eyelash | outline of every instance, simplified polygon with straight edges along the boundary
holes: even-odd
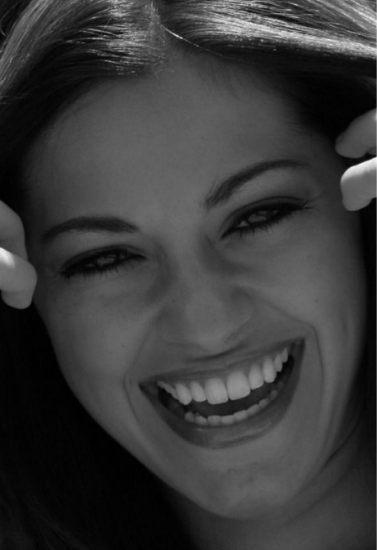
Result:
[[[313,209],[308,205],[310,201],[290,201],[282,200],[282,201],[265,204],[244,211],[235,217],[235,221],[227,231],[223,235],[223,239],[232,234],[236,234],[241,238],[259,231],[268,231],[274,226],[284,221],[286,221],[295,214],[303,211]],[[254,215],[262,216],[265,218],[260,221],[252,223],[249,218]],[[248,224],[244,227],[238,227],[243,223]]]
[[[131,268],[134,263],[137,263],[143,260],[143,256],[136,254],[124,249],[116,248],[118,249],[110,248],[99,251],[95,254],[84,258],[66,266],[61,270],[61,274],[64,279],[69,280],[76,276],[91,277],[89,276],[100,275],[115,272],[119,272],[120,268]],[[105,261],[111,259],[111,263],[105,263],[101,266],[101,262]]]
[[[221,237],[226,238],[235,233],[238,237],[243,238],[258,231],[268,231],[274,226],[290,218],[296,213],[312,209],[308,205],[308,201],[301,201],[287,202],[286,200],[269,204],[265,204],[247,210],[236,216],[234,222],[231,226]],[[69,280],[77,276],[88,277],[116,272],[121,269],[131,269],[133,264],[139,263],[145,260],[143,256],[125,249],[116,248],[103,249],[88,257],[84,257],[65,266],[60,273],[64,279]],[[250,217],[254,215],[259,215],[263,215],[265,219],[254,223],[250,222]],[[245,227],[238,227],[243,223],[249,224]],[[106,262],[110,259],[110,263]]]

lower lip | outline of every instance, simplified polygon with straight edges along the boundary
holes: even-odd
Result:
[[[243,443],[260,437],[270,430],[282,420],[289,407],[298,384],[299,377],[304,345],[302,341],[296,348],[294,355],[294,366],[289,378],[275,399],[257,414],[253,416],[235,424],[224,426],[200,426],[180,418],[170,411],[161,403],[157,397],[148,395],[158,412],[173,431],[186,441],[201,447],[217,449],[238,445]]]

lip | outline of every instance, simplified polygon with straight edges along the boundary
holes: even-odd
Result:
[[[248,367],[253,363],[258,363],[265,357],[280,353],[284,348],[288,348],[300,339],[295,339],[283,340],[272,346],[271,345],[261,348],[246,356],[244,354],[240,357],[234,355],[226,360],[221,361],[222,367],[217,366],[221,358],[216,358],[213,368],[204,368],[200,367],[185,369],[174,371],[168,373],[158,374],[145,380],[141,384],[142,387],[154,384],[160,381],[172,384],[176,382],[189,382],[193,380],[202,380],[218,376],[223,377],[229,369],[230,372],[236,368]]]
[[[151,402],[159,415],[176,434],[185,440],[197,446],[214,449],[224,448],[238,445],[262,436],[281,421],[288,409],[296,389],[300,375],[302,359],[304,351],[304,340],[296,340],[289,343],[293,347],[294,367],[287,382],[276,399],[271,402],[268,406],[256,415],[236,424],[224,426],[201,426],[187,421],[178,417],[164,406],[153,392],[147,391],[147,386],[142,385],[141,389]]]

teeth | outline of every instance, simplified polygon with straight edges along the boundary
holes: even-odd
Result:
[[[207,399],[210,404],[216,404],[223,403],[228,401],[228,394],[224,383],[218,378],[212,378],[214,379],[207,380],[205,384],[205,391]]]
[[[281,372],[282,368],[283,368],[282,359],[281,355],[279,354],[275,357],[274,361],[274,365],[275,365],[276,372]]]
[[[189,422],[193,422],[201,426],[212,426],[214,427],[222,425],[229,425],[237,423],[247,419],[257,414],[262,409],[266,407],[273,399],[272,394],[270,397],[263,400],[258,404],[254,405],[247,410],[240,411],[232,415],[224,416],[212,415],[206,418],[198,414],[194,414],[191,412],[187,412],[183,417]]]
[[[170,393],[171,393],[171,389],[169,385],[162,381],[159,381],[157,385],[162,388],[166,391]]]
[[[278,391],[274,390],[270,393],[269,397],[270,401],[272,401],[277,397],[278,393]]]
[[[250,386],[248,380],[243,372],[239,371],[232,373],[228,376],[227,381],[227,387],[229,398],[233,400],[239,399],[248,396],[250,393]]]
[[[177,393],[178,399],[183,405],[187,405],[188,404],[192,401],[192,397],[190,392],[187,387],[182,384],[178,383],[174,385]]]
[[[235,423],[235,420],[234,415],[230,415],[226,416],[220,417],[221,424],[224,425],[229,425]]]
[[[208,421],[209,425],[213,426],[217,426],[221,424],[221,417],[216,415],[213,415],[208,417]]]
[[[206,401],[206,394],[204,390],[201,385],[197,382],[196,383],[195,381],[190,383],[190,389],[192,396],[195,401],[200,402]]]
[[[275,380],[276,376],[276,372],[274,363],[271,358],[267,357],[264,361],[263,366],[263,377],[266,383],[271,383]]]
[[[161,381],[157,383],[158,386],[162,388],[167,392],[172,395],[175,399],[178,399],[177,391],[169,385],[166,383]]]
[[[241,411],[240,411],[233,414],[234,418],[238,421],[240,421],[245,420],[248,416],[247,411],[245,410]]]
[[[277,354],[275,358],[267,357],[259,364],[253,363],[248,374],[240,370],[232,373],[228,376],[225,382],[219,378],[211,378],[203,382],[204,386],[197,381],[193,381],[185,383],[180,382],[176,383],[172,386],[165,382],[159,381],[158,385],[170,394],[183,405],[187,405],[193,400],[199,402],[207,401],[211,404],[227,403],[228,399],[235,400],[243,398],[249,395],[250,391],[261,387],[265,383],[271,383],[275,381],[277,374],[282,371],[283,365],[288,359],[288,348],[285,348],[281,353]],[[191,422],[195,422],[207,425],[209,421],[199,415],[187,418]],[[222,423],[232,423],[239,420],[232,415],[228,417],[220,417]],[[261,408],[266,405],[261,401]],[[217,422],[217,420],[212,419],[211,422]],[[246,412],[250,415],[250,411],[241,411]],[[280,382],[277,389],[281,386]]]
[[[190,411],[191,412],[187,412],[184,416],[185,419],[190,422],[195,422],[195,415]]]
[[[249,373],[249,380],[250,386],[252,390],[256,389],[260,387],[264,384],[264,380],[263,375],[261,369],[257,364],[253,364]]]
[[[205,418],[199,415],[196,415],[195,418],[195,422],[200,425],[204,426],[208,425],[208,420]]]
[[[255,404],[247,410],[248,416],[248,417],[253,416],[258,412],[260,411],[260,408],[258,404]]]

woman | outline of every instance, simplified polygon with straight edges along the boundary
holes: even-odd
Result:
[[[2,251],[1,284],[5,304],[2,308],[1,375],[1,502],[4,548],[182,548],[291,549],[374,548],[374,486],[365,374],[372,363],[372,290],[369,251],[373,213],[373,161],[368,157],[355,167],[342,157],[360,158],[372,153],[373,14],[367,2],[199,2],[73,1],[61,3],[48,0],[2,3],[0,146]]]

